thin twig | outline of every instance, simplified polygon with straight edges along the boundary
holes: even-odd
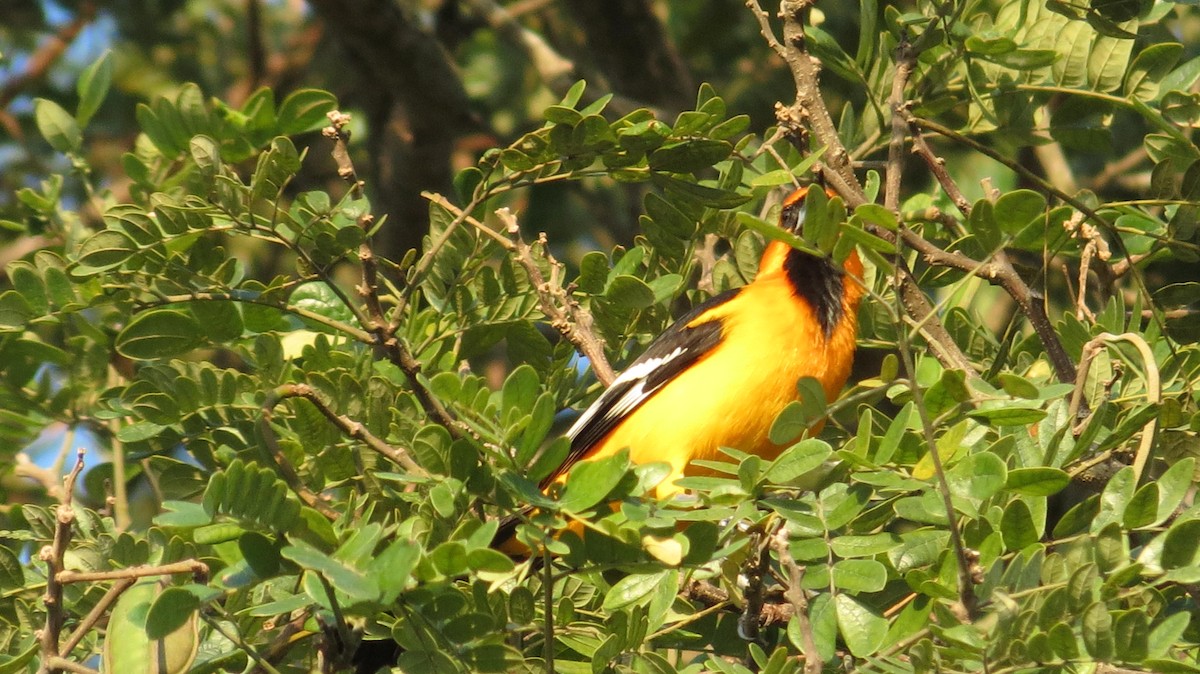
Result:
[[[109,607],[122,593],[136,582],[133,578],[119,579],[94,606],[73,631],[62,645],[60,651],[63,656],[69,656],[71,652],[86,635],[106,613]]]
[[[277,390],[274,396],[270,395],[263,404],[258,422],[259,432],[262,437],[267,456],[275,466],[280,475],[302,502],[316,510],[331,521],[337,520],[342,514],[329,505],[327,501],[308,487],[303,481],[284,453],[271,426],[276,402],[283,397]]]
[[[911,116],[906,109],[903,113],[909,126],[913,140],[913,152],[919,156],[934,175],[939,184],[964,217],[970,214],[971,204],[958,186],[956,181],[950,176],[945,164],[945,160],[934,153],[918,126],[911,121]]]
[[[590,313],[579,305],[562,286],[553,279],[549,281],[544,277],[531,248],[522,238],[516,216],[506,207],[497,210],[496,215],[505,226],[506,230],[514,245],[513,250],[516,260],[528,273],[536,291],[540,306],[554,328],[579,349],[588,360],[599,381],[606,387],[612,384],[616,376],[604,352],[604,342],[593,331],[594,321]],[[547,249],[547,242],[544,233],[539,236],[540,254],[554,271],[562,269],[562,265],[554,259]]]
[[[356,222],[365,234],[358,253],[362,278],[361,284],[356,287],[356,291],[366,307],[369,324],[365,326],[368,330],[381,336],[387,325],[380,300],[378,286],[378,268],[370,240],[370,235],[374,222],[374,216],[364,209],[357,217]],[[336,110],[326,113],[331,125],[321,130],[324,136],[333,140],[334,144],[331,154],[338,168],[338,175],[350,185],[351,196],[357,199],[362,198],[364,182],[359,178],[350,156],[348,147],[350,134],[346,127],[351,119],[350,115]]]
[[[374,336],[373,342],[405,373],[419,402],[433,420],[447,429],[455,439],[471,434],[470,430],[453,417],[447,409],[421,381],[421,365],[396,335],[401,323],[404,307],[402,303],[395,307],[393,320],[387,321],[379,296],[378,266],[369,237],[375,217],[365,210],[357,217],[357,223],[364,233],[364,240],[360,245],[358,254],[361,271],[361,282],[355,289],[366,308],[366,315],[360,319],[369,333]],[[338,167],[338,175],[349,183],[352,195],[357,198],[363,196],[363,183],[359,178],[349,154],[349,132],[346,128],[351,116],[339,111],[332,111],[326,114],[332,123],[321,132],[335,142],[331,153]]]
[[[42,665],[50,671],[66,670],[78,674],[100,674],[98,670],[93,669],[59,656],[50,656]]]
[[[130,579],[190,573],[200,582],[206,582],[209,574],[209,566],[203,562],[193,559],[189,559],[162,565],[144,565],[106,571],[86,572],[67,570],[60,571],[57,575],[57,580],[64,585],[71,583]]]
[[[412,475],[424,478],[428,473],[414,461],[406,450],[389,444],[369,431],[362,423],[336,413],[323,395],[307,384],[285,384],[275,389],[274,393],[278,398],[275,403],[290,397],[304,398],[317,407],[319,411],[347,437],[361,441],[374,451],[402,467]]]
[[[922,424],[923,433],[930,457],[932,461],[940,495],[945,509],[950,536],[957,563],[959,599],[964,622],[973,621],[977,605],[971,561],[957,521],[948,481],[937,444],[932,421],[924,400],[924,393],[915,376],[916,370],[908,330],[899,330],[898,335],[898,349],[904,370],[908,375],[908,386],[913,398],[914,405]],[[900,274],[899,262],[903,254],[901,248],[897,245],[896,260],[896,275]]]
[[[74,486],[84,467],[84,448],[80,447],[77,451],[74,467],[64,479],[64,489],[60,504],[56,511],[56,526],[52,544],[43,548],[39,553],[39,559],[47,564],[47,578],[44,602],[46,609],[46,620],[40,636],[42,658],[38,674],[52,674],[66,668],[58,661],[60,654],[60,638],[65,619],[63,601],[63,583],[58,576],[64,572],[64,558],[72,536],[72,528],[75,521],[75,512],[72,505]]]
[[[556,642],[554,635],[554,613],[556,608],[553,601],[554,596],[553,589],[554,582],[552,572],[552,556],[548,546],[542,546],[543,588],[543,648],[544,670],[548,674],[553,674],[555,670],[554,661]]]
[[[807,52],[803,24],[804,15],[812,4],[813,0],[781,0],[779,14],[783,21],[783,40],[781,46],[777,41],[771,46],[786,62],[792,74],[797,96],[792,106],[777,106],[776,115],[781,127],[787,130],[795,143],[810,129],[825,150],[822,160],[822,172],[827,182],[846,199],[851,208],[863,203],[863,191],[853,171],[849,154],[838,136],[835,124],[821,96],[819,85],[819,67],[816,59]],[[757,0],[747,0],[748,5],[758,16],[762,12]],[[764,20],[760,19],[764,27],[769,29]]]
[[[973,274],[1004,289],[1016,302],[1031,324],[1041,341],[1060,381],[1067,383],[1075,381],[1076,368],[1049,319],[1045,310],[1044,298],[1030,289],[1000,250],[990,262],[980,262],[956,252],[943,250],[906,227],[900,229],[900,237],[904,243],[915,250],[931,265],[950,267]]]
[[[903,114],[907,106],[905,98],[905,89],[915,65],[915,55],[906,36],[902,36],[895,50],[894,55],[896,63],[888,105],[891,112],[891,136],[889,144],[884,197],[884,207],[892,211],[898,211],[903,165],[903,152],[905,136],[908,130]]]
[[[969,272],[1002,288],[1013,298],[1036,332],[1060,381],[1067,383],[1075,381],[1075,365],[1066,351],[1045,310],[1044,298],[1032,291],[1016,271],[1003,250],[996,251],[991,261],[982,263],[955,252],[943,250],[925,239],[911,229],[901,228],[901,237],[907,245],[916,250],[930,264],[950,267]],[[903,109],[901,113],[912,132],[915,152],[922,157],[945,191],[965,217],[970,215],[971,207],[955,181],[946,170],[944,160],[934,154],[921,134],[919,120]]]
[[[789,542],[786,527],[781,527],[772,538],[772,546],[776,551],[781,565],[788,573],[788,586],[783,595],[789,601],[794,611],[801,637],[805,658],[804,670],[806,674],[820,674],[823,664],[818,651],[812,625],[809,617],[807,597],[802,586],[805,569],[797,564],[790,552]]]
[[[331,520],[335,520],[342,514],[330,506],[324,498],[309,488],[303,481],[284,453],[271,426],[275,407],[284,399],[298,397],[308,400],[332,423],[346,436],[361,441],[373,450],[406,469],[409,473],[420,476],[427,475],[423,468],[414,462],[405,450],[391,446],[367,430],[361,423],[335,413],[324,398],[309,385],[300,383],[279,385],[269,393],[260,408],[259,429],[267,450],[267,455],[276,466],[281,476],[304,503],[317,510]]]

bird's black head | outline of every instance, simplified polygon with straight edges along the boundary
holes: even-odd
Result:
[[[784,261],[784,270],[795,292],[811,306],[827,338],[831,335],[843,315],[842,296],[845,282],[843,269],[827,257],[819,257],[792,248]],[[805,217],[805,206],[810,187],[806,186],[795,190],[784,200],[779,223],[784,228],[798,235],[802,234]],[[826,189],[826,194],[831,197],[836,196]]]

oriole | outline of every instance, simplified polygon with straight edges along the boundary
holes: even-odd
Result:
[[[702,472],[692,462],[717,458],[719,446],[731,447],[772,460],[784,449],[767,438],[773,421],[787,404],[797,399],[797,381],[803,377],[814,377],[822,384],[828,401],[836,398],[850,373],[856,341],[858,306],[864,291],[859,282],[864,268],[854,251],[839,268],[831,259],[808,254],[774,240],[764,249],[756,278],[750,284],[718,294],[688,312],[652,342],[645,352],[624,370],[568,431],[572,449],[561,466],[541,483],[543,488],[564,479],[568,470],[578,462],[607,457],[628,446],[633,463],[666,462],[672,467],[669,475],[656,489],[660,499],[678,492],[677,478]],[[779,225],[797,232],[803,225],[806,188],[797,189],[784,200]],[[818,433],[823,421],[810,430]]]

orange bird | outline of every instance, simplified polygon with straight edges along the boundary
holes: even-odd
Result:
[[[797,381],[810,376],[822,383],[827,400],[835,400],[848,378],[856,343],[858,306],[865,289],[859,283],[864,269],[855,251],[840,266],[830,259],[799,251],[780,241],[771,241],[763,253],[756,278],[751,284],[721,293],[694,308],[661,334],[580,417],[568,432],[572,447],[566,460],[541,486],[561,481],[574,463],[606,457],[628,447],[634,463],[667,462],[672,472],[656,489],[660,498],[677,493],[676,479],[701,472],[692,461],[719,458],[718,447],[731,447],[772,460],[784,449],[767,438],[774,420],[787,404],[797,399]],[[797,233],[803,225],[806,188],[800,188],[785,198],[779,225]],[[818,433],[823,421],[811,430]]]

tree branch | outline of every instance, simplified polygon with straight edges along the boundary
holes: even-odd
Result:
[[[471,434],[469,429],[456,420],[445,407],[420,380],[421,365],[396,335],[404,309],[403,305],[397,306],[392,321],[387,320],[380,300],[378,282],[378,266],[369,236],[375,217],[365,210],[357,217],[357,225],[364,230],[364,239],[358,251],[362,281],[355,289],[366,308],[364,326],[373,337],[373,342],[405,373],[419,402],[433,420],[443,426],[456,438]],[[321,132],[335,142],[331,153],[338,167],[338,175],[349,183],[352,196],[360,199],[363,195],[363,183],[359,178],[348,151],[349,132],[345,129],[351,117],[337,110],[327,114],[332,124]]]
[[[852,209],[865,203],[865,194],[854,173],[850,156],[837,134],[833,121],[821,97],[819,87],[819,70],[815,59],[806,51],[802,21],[804,12],[813,0],[781,0],[780,14],[784,20],[784,39],[781,43],[776,37],[758,0],[746,0],[746,4],[758,19],[763,36],[771,47],[789,65],[798,94],[792,106],[776,105],[776,113],[780,126],[803,151],[808,148],[802,141],[810,128],[817,142],[824,150],[821,175]],[[917,284],[902,260],[898,260],[900,271],[896,279],[896,286],[903,309],[913,320],[929,344],[935,356],[947,368],[963,370],[969,378],[977,378],[978,374],[969,358],[965,355],[939,320],[927,297]],[[895,238],[890,232],[880,231],[879,236],[893,242]]]
[[[805,656],[804,665],[805,674],[820,674],[823,666],[816,644],[815,637],[809,616],[807,596],[802,586],[805,569],[797,564],[790,551],[790,544],[787,527],[781,527],[772,538],[771,543],[777,554],[780,564],[788,574],[788,586],[784,593],[784,598],[788,600],[794,610],[793,614],[797,619]]]
[[[884,196],[884,207],[894,212],[898,212],[900,191],[904,159],[903,155],[904,139],[909,127],[904,122],[903,113],[907,108],[905,97],[905,88],[915,65],[915,55],[905,35],[895,49],[894,57],[896,64],[889,101],[889,108],[891,112],[891,138],[889,143]]]
[[[46,610],[46,620],[40,635],[41,664],[37,674],[54,674],[66,668],[60,661],[60,639],[65,620],[63,601],[63,582],[59,577],[64,571],[64,558],[72,537],[72,527],[75,521],[75,514],[72,503],[74,486],[84,467],[84,450],[81,446],[77,452],[75,465],[63,481],[64,487],[62,498],[55,514],[56,526],[52,544],[41,549],[37,557],[47,565],[46,589],[43,600]]]
[[[536,289],[540,306],[554,328],[579,349],[588,360],[599,381],[606,387],[611,385],[616,376],[604,353],[604,341],[596,335],[593,329],[594,322],[590,312],[582,308],[563,287],[557,278],[563,267],[549,252],[546,247],[547,241],[544,233],[539,236],[538,243],[542,246],[541,253],[551,267],[552,278],[547,282],[533,255],[531,248],[522,238],[516,218],[506,206],[496,211],[498,217],[505,226],[513,244],[511,250],[517,261],[527,272]]]

